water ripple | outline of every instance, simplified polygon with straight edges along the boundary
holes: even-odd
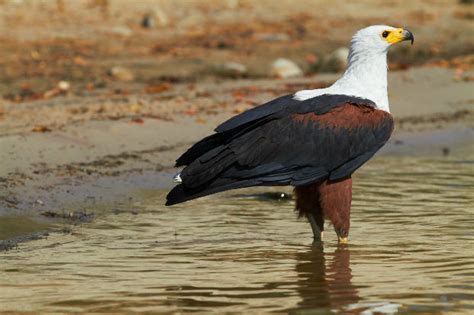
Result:
[[[324,246],[311,246],[311,230],[306,222],[296,219],[289,189],[252,189],[212,196],[170,208],[162,207],[165,192],[146,192],[138,203],[128,207],[136,210],[97,215],[96,221],[73,228],[71,235],[52,234],[49,238],[24,244],[19,249],[0,254],[0,311],[51,312],[246,312],[324,313],[335,312],[361,314],[468,312],[473,310],[474,250],[474,178],[472,174],[472,160],[442,160],[415,158],[382,158],[372,161],[354,176],[354,193],[351,243],[347,246],[338,246],[330,226],[326,229]]]

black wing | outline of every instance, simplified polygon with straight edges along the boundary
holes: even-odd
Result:
[[[324,179],[337,180],[349,176],[372,156],[389,139],[393,126],[393,121],[388,113],[375,109],[370,101],[340,95],[332,96],[325,95],[306,101],[291,100],[290,106],[284,106],[279,103],[284,97],[236,116],[216,128],[217,133],[198,142],[177,160],[177,165],[187,165],[181,173],[183,183],[175,187],[167,197],[167,205],[173,204],[221,191],[237,188],[261,185],[305,185]]]

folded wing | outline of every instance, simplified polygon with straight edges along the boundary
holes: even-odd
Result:
[[[339,95],[325,95],[305,101],[298,101],[283,97],[235,117],[216,128],[217,133],[201,140],[192,147],[177,160],[177,166],[186,165],[181,174],[182,183],[175,187],[167,196],[167,205],[173,204],[229,189],[263,185],[286,185],[301,186],[326,179],[335,180],[346,178],[373,156],[389,138],[393,128],[393,121],[389,113],[376,109],[371,101]],[[281,105],[283,101],[287,101],[286,106]]]

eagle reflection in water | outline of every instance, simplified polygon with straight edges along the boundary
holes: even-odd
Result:
[[[333,309],[340,310],[344,306],[354,304],[360,301],[357,288],[352,283],[352,272],[350,266],[350,251],[347,245],[342,244],[332,253],[325,253],[323,246],[316,243],[310,251],[298,253],[296,258],[297,262],[296,267],[296,271],[298,276],[297,287],[297,292],[301,296],[301,300],[294,309]]]

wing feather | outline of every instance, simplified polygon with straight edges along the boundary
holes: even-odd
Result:
[[[178,159],[177,164],[184,163],[188,165],[181,173],[182,183],[173,190],[168,197],[168,203],[172,204],[229,189],[260,185],[288,185],[301,186],[325,179],[338,180],[349,176],[375,154],[380,147],[388,140],[393,128],[393,121],[390,114],[374,108],[372,102],[343,96],[328,97],[324,96],[301,102],[291,107],[284,107],[283,103],[288,101],[288,97],[282,97],[265,105],[235,117],[216,128],[217,133],[200,141]]]

